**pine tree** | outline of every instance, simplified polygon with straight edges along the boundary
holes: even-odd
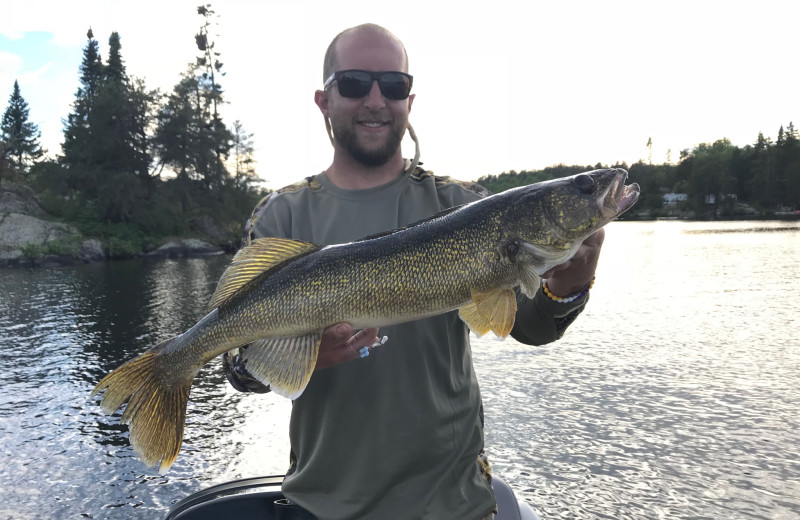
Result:
[[[238,119],[233,124],[233,130],[232,134],[233,138],[232,157],[234,175],[234,179],[237,186],[247,188],[251,183],[259,182],[256,176],[255,167],[253,134],[245,131],[243,126]]]
[[[137,84],[133,84],[129,78],[121,54],[120,34],[112,32],[109,41],[109,55],[107,63],[103,69],[102,80],[98,88],[95,104],[90,123],[96,131],[96,137],[99,141],[98,159],[102,162],[104,169],[116,173],[132,173],[141,178],[148,178],[151,159],[145,137],[148,123],[148,109],[150,98],[146,92],[137,92]]]
[[[161,162],[175,171],[177,178],[182,181],[187,180],[197,181],[204,189],[209,190],[222,186],[229,177],[224,162],[231,148],[233,137],[218,115],[213,115],[213,99],[217,96],[199,73],[198,65],[190,65],[160,110],[157,116],[158,124],[154,139]]]
[[[748,187],[748,191],[753,194],[754,202],[758,203],[765,208],[772,208],[774,205],[775,184],[774,145],[769,137],[764,137],[763,132],[759,132],[756,143],[754,144],[752,157],[751,170],[751,177]]]
[[[146,92],[143,82],[129,79],[122,57],[120,35],[114,31],[109,38],[109,56],[106,66],[100,61],[98,46],[90,29],[81,70],[81,81],[71,113],[66,121],[62,163],[67,169],[70,189],[79,194],[85,209],[101,220],[113,222],[131,221],[139,198],[143,197],[143,187],[149,188],[151,157],[147,129],[149,125],[153,94]]]
[[[8,162],[21,172],[26,171],[33,162],[44,156],[44,151],[40,145],[41,133],[36,125],[28,120],[29,116],[29,108],[20,91],[19,84],[15,80],[8,106],[3,114],[0,126],[0,140],[3,144],[1,153],[4,162]]]
[[[162,164],[174,170],[178,180],[184,187],[184,191],[189,188],[187,181],[197,181],[198,186],[205,191],[212,191],[225,185],[231,179],[225,164],[233,144],[233,135],[223,122],[218,110],[219,105],[223,104],[222,90],[217,81],[217,75],[224,75],[218,52],[214,52],[214,43],[209,39],[210,18],[215,14],[208,5],[197,7],[197,13],[204,17],[204,24],[195,36],[195,42],[201,54],[183,75],[157,116],[158,122],[155,138],[158,154]],[[184,192],[184,208],[186,200]]]
[[[784,132],[783,126],[780,127],[778,139],[776,143],[776,157],[777,199],[782,209],[800,209],[800,144],[797,133],[791,121]]]
[[[91,192],[96,185],[96,160],[97,154],[95,148],[97,141],[96,129],[92,128],[91,121],[103,72],[103,67],[100,55],[98,42],[94,39],[91,27],[87,33],[88,42],[83,52],[83,58],[80,68],[80,85],[76,93],[72,111],[64,122],[64,139],[60,161],[67,171],[67,185],[71,192]]]

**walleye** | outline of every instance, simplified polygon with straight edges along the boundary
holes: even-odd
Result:
[[[182,441],[187,402],[192,381],[205,364],[226,351],[250,343],[244,354],[248,371],[279,394],[295,399],[303,392],[315,366],[323,328],[339,322],[349,322],[356,328],[390,325],[457,310],[462,320],[479,336],[491,330],[501,338],[510,334],[516,314],[516,287],[532,298],[540,287],[540,276],[549,269],[570,260],[584,239],[631,207],[639,197],[638,184],[625,185],[626,170],[603,169],[513,189],[444,212],[410,226],[354,242],[324,247],[289,239],[263,238],[238,252],[220,279],[210,304],[211,311],[188,331],[155,347],[111,372],[97,384],[91,395],[105,390],[100,406],[109,414],[128,402],[120,422],[130,425],[130,442],[145,464],[167,470],[177,458]]]

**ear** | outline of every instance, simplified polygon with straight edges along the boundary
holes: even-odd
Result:
[[[416,94],[411,94],[408,99],[408,113],[410,113],[414,99],[415,99]]]
[[[323,116],[328,117],[329,107],[328,109],[329,100],[329,96],[327,92],[323,90],[316,90],[314,95],[314,99],[315,103],[318,107],[323,115]]]

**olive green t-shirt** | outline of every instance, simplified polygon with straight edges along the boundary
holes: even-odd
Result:
[[[291,467],[282,487],[285,495],[323,520],[358,519],[402,520],[415,519],[478,519],[493,510],[496,501],[489,481],[482,474],[479,456],[483,446],[483,428],[480,416],[481,398],[471,355],[468,329],[455,312],[381,329],[378,336],[388,335],[388,341],[365,358],[315,372],[303,394],[294,401],[290,423]],[[326,245],[343,243],[410,224],[453,206],[476,200],[489,193],[478,185],[437,177],[419,168],[384,185],[368,190],[343,190],[333,185],[323,173],[269,195],[257,207],[247,225],[248,239],[272,236],[291,238]],[[556,309],[563,315],[582,308],[583,303],[560,308],[545,297],[541,302],[520,303],[520,312],[527,312],[527,330],[537,331],[539,338],[525,338],[528,343],[545,343],[556,339],[566,326],[557,331],[554,315]]]

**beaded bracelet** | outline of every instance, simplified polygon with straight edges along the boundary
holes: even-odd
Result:
[[[578,292],[570,296],[566,297],[559,297],[553,294],[548,287],[544,278],[542,281],[542,289],[545,295],[550,299],[557,302],[562,303],[569,303],[584,297],[594,285],[595,277],[593,276],[592,280],[582,289]]]

